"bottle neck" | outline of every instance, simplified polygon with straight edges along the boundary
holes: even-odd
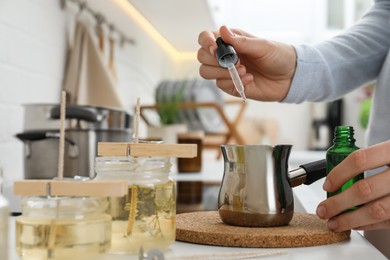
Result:
[[[336,145],[344,144],[345,145],[355,145],[354,132],[354,130],[352,126],[337,126],[335,129],[333,143]]]

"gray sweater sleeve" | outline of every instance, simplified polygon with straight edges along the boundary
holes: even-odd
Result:
[[[343,34],[315,46],[301,45],[294,46],[296,50],[298,59],[296,71],[288,95],[282,102],[291,103],[300,103],[304,101],[327,101],[336,99],[367,82],[374,80],[379,73],[390,46],[390,0],[378,0],[366,15],[356,24],[349,29]]]

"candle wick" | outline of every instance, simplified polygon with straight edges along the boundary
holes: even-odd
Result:
[[[66,92],[62,90],[61,94],[60,113],[60,129],[59,148],[58,165],[58,169],[57,174],[58,180],[62,180],[63,179],[64,159],[64,155],[65,135],[65,120],[66,108],[65,110],[66,102]]]
[[[135,114],[134,132],[134,143],[139,143],[139,129],[140,111],[140,97],[137,97],[137,100]]]

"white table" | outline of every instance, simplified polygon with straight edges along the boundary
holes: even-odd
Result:
[[[191,256],[198,254],[214,254],[235,253],[240,252],[244,253],[251,252],[262,252],[266,253],[279,252],[284,254],[265,257],[261,257],[261,259],[285,259],[310,260],[314,259],[319,260],[324,259],[345,259],[364,260],[368,259],[373,260],[387,259],[366,240],[358,232],[352,231],[350,240],[345,242],[329,245],[311,247],[293,248],[269,249],[238,248],[232,247],[225,247],[201,245],[181,242],[175,242],[165,254],[165,259],[180,259],[180,257]],[[15,223],[14,218],[11,218],[10,223],[10,233],[9,260],[16,260],[20,259],[16,254],[14,245]],[[103,255],[97,260],[121,260],[138,259],[138,256],[118,255]],[[82,260],[82,258],[74,258],[78,259]]]
[[[179,259],[188,256],[208,254],[220,254],[242,252],[255,252],[271,253],[280,252],[284,254],[264,257],[260,259],[295,259],[299,260],[344,259],[364,260],[368,259],[373,260],[387,259],[362,236],[357,231],[352,231],[350,240],[340,243],[328,245],[311,247],[273,249],[265,249],[243,248],[227,247],[211,246],[179,242],[175,242],[165,254],[165,259]],[[325,193],[321,189],[321,181],[309,186],[301,186],[294,188],[296,210],[314,213],[317,204],[325,198]],[[221,181],[223,173],[223,162],[208,158],[204,162],[202,173],[184,174],[173,173],[173,178],[179,181],[195,181],[216,182]],[[323,158],[324,153],[318,152],[293,152],[290,161],[291,168],[301,164]],[[15,229],[15,218],[10,218],[10,244],[9,249],[10,260],[15,260],[19,259],[16,255],[14,244]],[[98,260],[119,260],[138,259],[138,256],[118,255],[102,255]]]

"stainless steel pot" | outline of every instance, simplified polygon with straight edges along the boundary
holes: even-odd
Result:
[[[101,141],[108,142],[118,142],[130,140],[132,132],[124,130],[100,130],[68,129],[65,133],[64,173],[64,177],[84,176],[92,178],[95,176],[94,169],[94,163],[96,155],[97,143]],[[25,143],[24,160],[24,177],[27,179],[51,179],[57,176],[57,172],[59,145],[59,131],[51,130],[46,131],[27,131],[16,136]]]
[[[131,141],[132,137],[131,122],[131,117],[127,112],[119,110],[105,108],[81,106],[67,105],[66,110],[65,150],[64,157],[64,177],[84,176],[93,178],[95,176],[94,169],[94,161],[97,154],[97,142],[126,142]],[[24,159],[24,175],[26,179],[50,179],[57,176],[57,172],[59,145],[59,105],[41,104],[26,105],[25,122],[25,131],[15,136],[25,143]]]
[[[278,145],[274,146],[262,145],[222,145],[221,147],[224,160],[224,174],[219,194],[218,205],[220,217],[227,224],[240,226],[263,227],[279,226],[286,225],[291,221],[294,211],[294,203],[292,187],[302,184],[310,184],[326,175],[326,161],[322,160],[303,165],[289,173],[288,168],[288,160],[292,145]]]

